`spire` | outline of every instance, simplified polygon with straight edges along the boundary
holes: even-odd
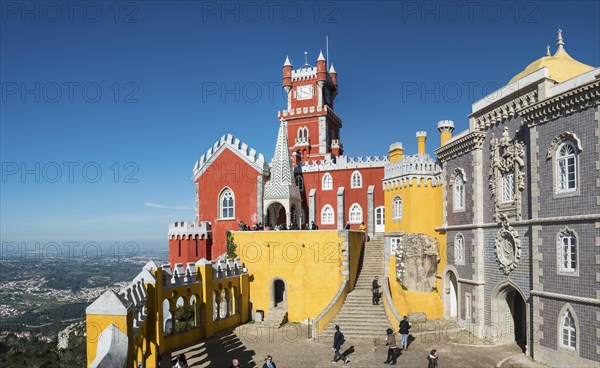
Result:
[[[286,59],[283,66],[292,66],[291,62],[290,61],[288,56],[286,54]]]
[[[291,163],[290,156],[288,149],[287,124],[285,121],[281,121],[275,150],[274,156],[271,162],[270,173],[270,178],[265,187],[264,197],[291,197],[293,198],[300,197],[300,193],[298,188],[295,184],[293,171]]]
[[[550,47],[549,43],[548,45],[547,43],[546,50],[546,56],[551,56]]]
[[[334,66],[335,65],[331,64],[329,71],[330,74],[335,73],[336,73],[335,68],[334,70]]]
[[[557,52],[564,51],[565,51],[563,45],[564,47],[564,41],[562,37],[562,30],[560,27],[558,30],[558,35],[557,42],[558,48]]]
[[[322,50],[321,50],[318,58],[317,61],[324,61],[326,60],[323,55]]]

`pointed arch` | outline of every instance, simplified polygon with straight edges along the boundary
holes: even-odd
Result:
[[[218,199],[219,219],[235,219],[235,196],[233,191],[228,187],[224,187],[219,194]]]

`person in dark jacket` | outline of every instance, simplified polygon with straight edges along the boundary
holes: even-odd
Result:
[[[390,328],[388,328],[386,332],[387,333],[386,346],[388,346],[387,360],[383,363],[385,364],[396,365],[398,354],[396,343],[396,337],[394,331]]]
[[[338,359],[340,359],[344,360],[344,364],[348,364],[350,360],[340,353],[340,350],[345,341],[344,335],[343,334],[340,330],[340,328],[337,324],[335,327],[335,332],[334,336],[333,345],[334,356],[332,360],[332,363],[336,363]]]
[[[427,359],[428,359],[428,368],[438,368],[438,357],[434,348],[430,353]]]
[[[232,363],[229,367],[230,368],[241,368],[241,366],[238,359],[234,359],[233,358]]]
[[[408,341],[409,329],[411,328],[412,324],[408,321],[407,316],[404,316],[402,321],[401,321],[399,325],[400,329],[399,331],[401,335],[402,339],[401,347],[406,350],[408,350]]]
[[[372,294],[373,292],[372,301],[373,305],[378,305],[379,303],[379,289],[380,285],[378,283],[378,278],[376,275],[372,283]]]
[[[272,357],[269,355],[265,358],[265,362],[262,367],[263,368],[276,368],[276,364],[273,361]]]

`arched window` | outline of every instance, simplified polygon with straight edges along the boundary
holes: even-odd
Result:
[[[332,206],[327,204],[323,208],[321,214],[321,223],[324,224],[334,224],[334,211]]]
[[[461,172],[456,174],[454,181],[454,188],[453,199],[454,207],[453,205],[454,210],[465,210],[465,181]]]
[[[464,264],[465,260],[465,255],[464,238],[462,234],[456,234],[454,241],[454,258],[455,264]]]
[[[558,262],[559,271],[569,273],[575,273],[577,270],[577,237],[574,231],[567,228],[559,233],[557,241],[557,253],[559,257]]]
[[[300,190],[304,190],[304,185],[302,176],[296,176],[295,178],[295,182],[297,186]]]
[[[359,204],[355,203],[351,205],[349,212],[349,222],[352,223],[361,223],[363,219],[363,215],[361,206]]]
[[[396,196],[393,200],[393,207],[392,209],[393,221],[401,221],[402,219],[402,200],[400,196]]]
[[[308,142],[308,128],[306,127],[300,127],[299,129],[298,127],[297,138],[297,142],[303,142],[301,143]]]
[[[562,315],[561,320],[561,329],[562,335],[560,339],[561,342],[561,346],[569,349],[576,350],[577,338],[576,339],[577,329],[575,319],[568,308]]]
[[[515,182],[514,184],[515,176],[514,171],[510,171],[502,174],[502,203],[509,203],[514,201],[515,187]]]
[[[362,186],[362,176],[360,172],[356,171],[354,171],[351,178],[351,188],[361,188]]]
[[[333,179],[330,173],[325,173],[322,179],[322,190],[332,190],[333,188]]]
[[[220,219],[235,219],[234,215],[235,203],[234,195],[232,190],[226,187],[221,193],[219,197],[219,203],[220,209],[219,213],[220,215]]]
[[[569,192],[577,190],[577,151],[575,147],[571,142],[567,141],[559,146],[556,153],[556,191],[560,193],[563,192]]]

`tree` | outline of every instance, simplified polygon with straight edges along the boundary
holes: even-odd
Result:
[[[226,232],[227,244],[227,250],[226,255],[227,253],[227,258],[231,258],[232,259],[237,258],[236,250],[237,246],[234,242],[233,240],[233,236],[230,230]]]

